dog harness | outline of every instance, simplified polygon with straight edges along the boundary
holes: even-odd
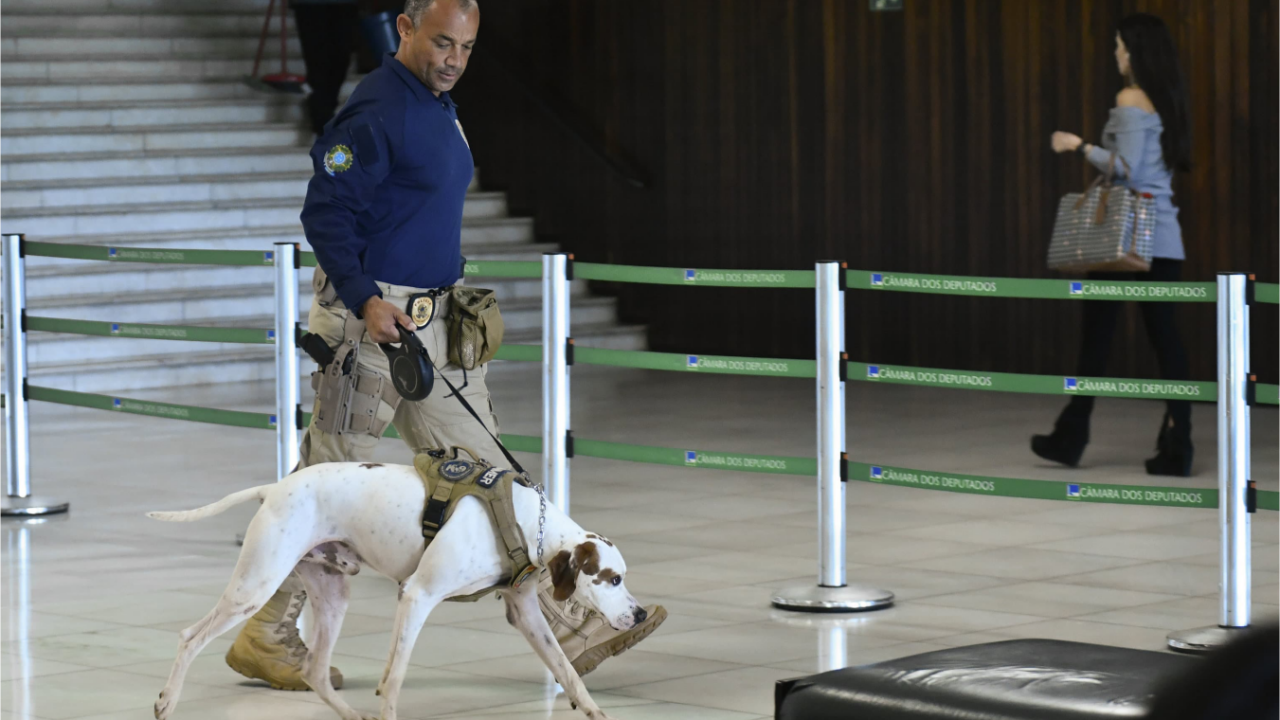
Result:
[[[518,588],[528,578],[537,574],[539,568],[531,562],[523,533],[516,520],[513,496],[513,482],[532,488],[531,483],[522,474],[493,466],[466,447],[454,446],[450,451],[434,450],[415,456],[414,466],[426,488],[426,501],[422,519],[422,533],[428,545],[452,515],[462,497],[472,496],[482,501],[497,530],[497,536],[511,562],[513,573],[509,581],[467,596],[453,597],[451,601],[474,601],[504,587]],[[471,458],[460,457],[460,451]]]

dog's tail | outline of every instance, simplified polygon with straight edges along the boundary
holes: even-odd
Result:
[[[196,509],[184,511],[158,511],[148,512],[146,516],[159,520],[169,522],[194,522],[221,513],[234,506],[253,499],[261,500],[265,497],[266,493],[274,484],[254,487],[231,494],[211,504]]]

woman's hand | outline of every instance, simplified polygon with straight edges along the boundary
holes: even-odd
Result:
[[[1057,153],[1074,152],[1083,144],[1082,138],[1074,134],[1060,131],[1053,133],[1051,140],[1052,149]]]

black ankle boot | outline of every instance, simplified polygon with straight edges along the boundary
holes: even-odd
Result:
[[[1031,449],[1039,457],[1071,467],[1078,465],[1089,439],[1087,421],[1083,422],[1059,418],[1051,435],[1033,435],[1031,442]]]
[[[1146,470],[1149,475],[1184,477],[1190,477],[1194,453],[1194,449],[1190,436],[1190,422],[1176,423],[1170,415],[1166,412],[1157,441],[1158,456],[1145,461]]]

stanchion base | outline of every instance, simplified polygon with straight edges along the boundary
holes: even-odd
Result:
[[[893,604],[895,595],[890,591],[855,585],[849,585],[842,587],[829,587],[817,585],[786,587],[772,598],[772,605],[780,609],[800,612],[821,613],[841,613],[870,611],[886,608]]]
[[[69,510],[69,503],[50,498],[37,496],[19,497],[11,497],[5,496],[0,503],[0,516],[9,517],[34,517],[64,513]]]
[[[1173,650],[1186,653],[1203,653],[1215,650],[1232,641],[1242,633],[1248,630],[1249,626],[1235,627],[1209,626],[1201,628],[1170,633],[1167,637],[1168,647]]]

